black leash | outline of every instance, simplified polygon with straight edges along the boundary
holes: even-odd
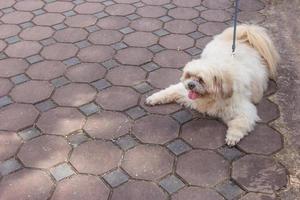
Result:
[[[234,55],[236,47],[236,32],[237,22],[238,10],[239,4],[239,0],[235,0],[235,8],[234,19],[233,23],[234,21],[234,28],[233,39],[232,50],[232,54]]]

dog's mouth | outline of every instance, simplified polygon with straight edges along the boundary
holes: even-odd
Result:
[[[189,90],[188,95],[188,97],[192,100],[194,100],[201,97],[201,94],[195,91]]]

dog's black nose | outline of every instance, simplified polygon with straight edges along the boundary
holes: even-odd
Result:
[[[188,88],[191,90],[195,88],[195,84],[193,82],[189,82],[188,84]]]

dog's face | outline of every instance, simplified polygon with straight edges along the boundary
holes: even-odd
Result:
[[[201,99],[214,99],[214,100],[222,98],[223,99],[230,98],[233,94],[233,86],[231,77],[228,72],[222,71],[223,70],[218,70],[211,66],[205,66],[205,64],[196,60],[190,62],[185,66],[181,80],[185,86],[188,91],[188,97],[193,100]]]

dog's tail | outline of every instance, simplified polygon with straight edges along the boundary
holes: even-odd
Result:
[[[243,24],[245,25],[241,25],[237,26],[237,40],[240,42],[246,42],[248,43],[258,51],[267,64],[268,65],[269,75],[270,78],[275,80],[277,76],[277,65],[280,59],[280,57],[275,47],[265,28],[255,25],[251,25]],[[233,28],[228,28],[220,35],[223,35],[232,39],[233,32]]]

